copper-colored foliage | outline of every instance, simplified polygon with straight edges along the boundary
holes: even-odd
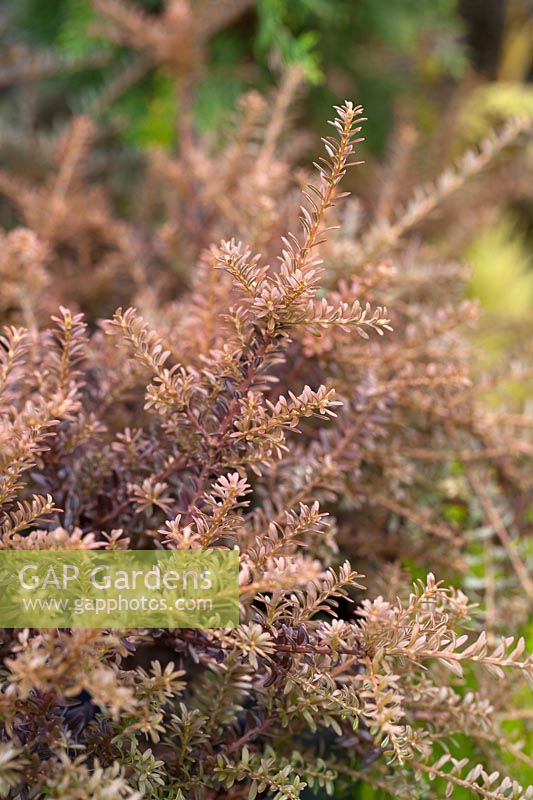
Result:
[[[283,146],[285,119],[300,77],[291,72],[273,100],[251,93],[242,102],[238,128],[221,154],[195,138],[178,154],[154,153],[138,194],[147,208],[143,227],[121,219],[90,169],[94,125],[86,118],[75,119],[57,147],[51,176],[35,186],[2,172],[0,186],[17,213],[20,227],[2,234],[0,317],[5,326],[0,343],[0,530],[3,549],[240,547],[241,625],[234,630],[68,631],[4,631],[0,788],[9,797],[135,798],[299,796],[304,784],[328,789],[362,781],[395,797],[434,797],[432,786],[465,787],[482,799],[531,797],[515,780],[533,765],[521,743],[502,729],[533,666],[519,633],[533,602],[533,582],[526,563],[527,511],[531,488],[531,420],[519,407],[489,408],[483,396],[503,375],[479,374],[468,329],[477,316],[475,304],[465,301],[463,267],[436,247],[424,228],[429,214],[527,131],[528,121],[514,119],[412,200],[398,205],[404,186],[382,190],[378,218],[361,225],[361,209],[339,186],[359,154],[365,120],[362,108],[346,101],[336,111],[318,168],[298,205],[305,174],[291,167]],[[193,73],[206,29],[180,46],[171,31],[187,29],[188,3],[169,3],[164,19],[148,20],[116,0],[97,0],[114,37],[145,50],[180,82]],[[406,162],[397,153],[388,178],[404,180]],[[453,233],[461,223],[448,208],[439,224]],[[468,736],[468,758],[462,758],[453,737]],[[513,379],[531,376],[518,360],[510,366]],[[471,581],[475,557],[485,565],[477,584]],[[408,567],[427,576],[410,587]],[[469,581],[483,612],[463,592]]]

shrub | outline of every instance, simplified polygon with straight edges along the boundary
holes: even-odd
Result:
[[[479,376],[466,326],[476,318],[476,305],[463,300],[463,269],[438,248],[428,215],[528,128],[528,121],[513,120],[405,206],[392,201],[402,193],[399,152],[393,158],[378,220],[356,235],[361,209],[338,188],[361,143],[362,109],[348,102],[337,108],[332,131],[298,215],[297,189],[307,180],[276,153],[297,78],[291,73],[272,104],[253,93],[243,101],[241,125],[221,155],[187,141],[179,157],[157,154],[135,200],[147,217],[126,221],[115,216],[105,188],[86,179],[92,123],[79,117],[57,148],[57,169],[39,185],[23,184],[5,173],[0,183],[24,225],[4,234],[0,395],[0,490],[2,547],[15,549],[240,547],[241,625],[233,630],[3,630],[1,793],[12,798],[296,798],[309,789],[317,794],[352,793],[365,784],[390,797],[436,797],[466,790],[471,797],[498,799],[532,797],[526,785],[532,764],[518,723],[532,666],[524,640],[533,592],[527,561],[529,418],[512,407],[494,411],[485,396],[502,374]],[[135,305],[102,320],[108,306],[133,296]],[[516,357],[510,367],[513,381],[528,376]]]

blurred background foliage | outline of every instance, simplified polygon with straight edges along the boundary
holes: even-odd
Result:
[[[382,158],[394,125],[407,121],[426,142],[442,134],[443,126],[451,132],[443,154],[429,154],[429,161],[461,152],[505,118],[516,113],[533,113],[532,62],[533,18],[530,0],[374,0],[258,0],[240,3],[239,12],[209,39],[192,95],[192,111],[197,129],[215,138],[234,113],[239,96],[250,87],[265,91],[278,82],[285,66],[297,64],[305,72],[307,88],[297,113],[319,134],[333,104],[346,97],[355,97],[366,105],[369,118],[366,130],[369,160]],[[87,113],[99,119],[110,157],[119,150],[130,160],[147,148],[176,146],[180,109],[172,78],[162,70],[136,59],[129,48],[103,38],[97,11],[90,0],[18,0],[3,7],[0,18],[3,45],[0,66],[0,88],[4,88],[0,139],[17,141],[17,127],[24,124],[37,132],[56,132],[72,113]],[[465,243],[464,255],[472,268],[471,292],[490,313],[515,319],[532,314],[533,281],[530,257],[533,215],[530,202],[509,209],[503,220],[490,220],[474,242]],[[156,16],[164,8],[163,0],[139,0],[137,6]],[[0,151],[0,159],[18,157],[9,147]],[[501,340],[489,340],[498,352]],[[430,176],[436,173],[432,163],[427,164]]]
[[[458,12],[456,0],[388,0],[384,5],[368,0],[256,0],[233,23],[212,37],[203,74],[195,91],[196,118],[200,128],[213,129],[220,125],[244,90],[253,86],[262,90],[275,83],[283,66],[297,64],[303,68],[310,85],[307,109],[319,121],[345,93],[372,98],[373,113],[367,136],[375,152],[383,149],[393,117],[393,108],[399,97],[413,104],[420,122],[430,123],[437,99],[443,80],[459,79],[469,67],[468,50],[464,37],[464,21]],[[124,48],[113,46],[98,34],[98,19],[89,0],[20,0],[4,13],[19,37],[17,44],[43,48],[57,56],[62,68],[48,86],[54,114],[60,114],[62,105],[81,112],[94,104],[95,98],[127,56]],[[122,115],[121,135],[138,146],[171,145],[174,133],[169,127],[169,112],[174,102],[170,83],[155,73],[128,90],[108,111],[110,116]],[[140,0],[137,5],[156,15],[164,5],[158,0]],[[102,66],[89,64],[97,56],[102,56]],[[76,69],[70,72],[64,69],[70,62]]]

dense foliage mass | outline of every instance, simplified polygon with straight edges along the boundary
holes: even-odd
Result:
[[[457,259],[458,243],[506,198],[523,194],[528,119],[512,119],[429,185],[411,194],[413,131],[401,127],[377,187],[370,192],[374,215],[339,186],[350,166],[359,163],[364,121],[362,108],[347,101],[337,107],[314,175],[292,165],[301,149],[285,128],[302,75],[290,69],[273,97],[247,94],[226,145],[213,147],[183,118],[179,152],[153,152],[136,188],[134,205],[124,200],[123,165],[118,189],[102,166],[96,124],[87,116],[76,117],[58,141],[45,143],[51,167],[33,182],[2,171],[0,190],[8,202],[0,258],[0,513],[1,547],[19,549],[240,548],[241,625],[229,630],[2,630],[0,795],[14,798],[149,798],[153,800],[264,797],[288,800],[306,796],[465,797],[505,800],[533,797],[529,689],[533,666],[526,644],[533,595],[528,534],[531,510],[531,423],[522,397],[501,389],[528,381],[527,342],[515,343],[509,364],[483,370],[469,330],[477,315],[476,305],[464,299],[465,270]],[[171,59],[184,3],[170,3],[166,23],[147,22],[115,0],[101,4],[115,37],[126,37],[166,66],[179,91],[187,92],[187,68]]]

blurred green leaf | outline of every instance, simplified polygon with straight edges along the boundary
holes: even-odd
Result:
[[[533,308],[533,285],[532,258],[525,236],[511,216],[503,217],[494,227],[484,229],[470,245],[467,254],[467,259],[471,267],[470,294],[479,299],[483,308],[501,317],[522,318],[528,316]]]

